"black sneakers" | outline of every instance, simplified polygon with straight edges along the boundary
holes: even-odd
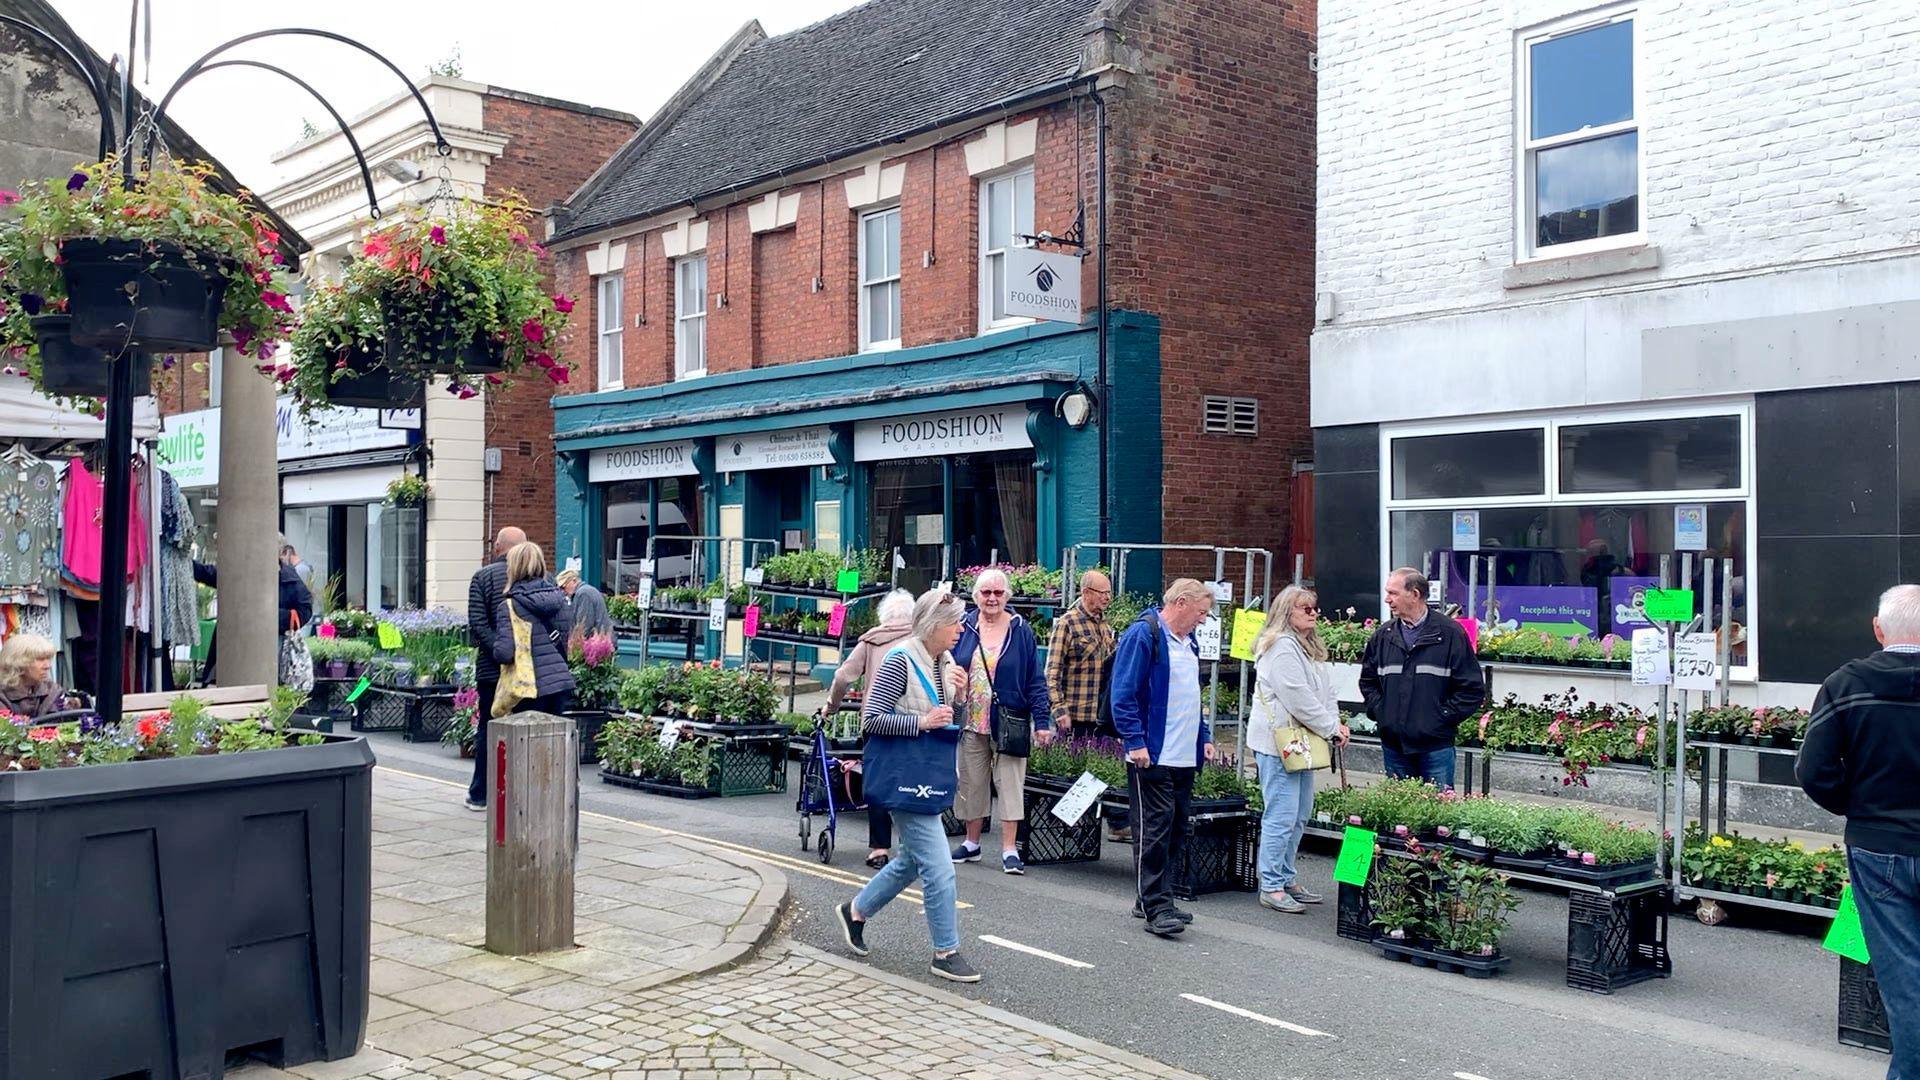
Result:
[[[1184,924],[1191,924],[1194,918],[1193,914],[1187,910],[1171,906],[1168,909],[1174,917]],[[1146,914],[1137,900],[1132,910],[1133,917],[1140,919],[1146,919]]]
[[[1182,920],[1172,911],[1163,911],[1155,914],[1152,918],[1147,920],[1146,929],[1149,933],[1163,937],[1172,937],[1184,932],[1187,926],[1186,922]]]
[[[933,975],[952,981],[962,983],[976,983],[982,980],[980,974],[956,952],[944,957],[936,957],[932,962],[930,970]]]
[[[843,938],[850,950],[856,955],[862,957],[869,955],[869,949],[864,940],[864,923],[852,919],[850,902],[844,902],[836,906],[835,910],[842,932]]]

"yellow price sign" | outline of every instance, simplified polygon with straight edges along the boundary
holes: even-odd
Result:
[[[1255,661],[1254,645],[1267,620],[1267,613],[1260,610],[1243,608],[1236,611],[1234,616],[1229,654],[1233,658],[1245,661]]]
[[[400,648],[404,642],[401,632],[392,624],[384,621],[377,624],[377,640],[380,648],[386,650],[392,650]]]

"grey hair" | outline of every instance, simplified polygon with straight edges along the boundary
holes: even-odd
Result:
[[[895,588],[880,601],[877,607],[877,618],[882,625],[906,622],[912,618],[914,611],[914,597],[910,590],[902,588]]]
[[[1183,600],[1189,600],[1211,606],[1214,600],[1214,594],[1208,585],[1195,579],[1183,578],[1174,581],[1167,587],[1163,595],[1163,606],[1170,606]]]
[[[1877,617],[1882,634],[1890,642],[1920,643],[1920,584],[1901,584],[1888,589],[1879,598]]]
[[[1010,582],[1005,572],[997,568],[989,568],[980,572],[973,585],[973,595],[977,599],[982,589],[987,586],[989,582],[997,582],[1003,590],[1011,591]]]
[[[924,593],[915,601],[912,611],[912,632],[915,638],[924,641],[930,639],[935,631],[960,622],[964,614],[965,604],[949,590],[933,589]]]
[[[1403,589],[1408,592],[1418,594],[1425,599],[1429,590],[1429,579],[1419,570],[1409,567],[1399,567],[1390,572],[1389,578],[1398,577],[1402,579],[1401,584]]]

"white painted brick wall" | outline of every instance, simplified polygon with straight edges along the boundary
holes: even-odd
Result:
[[[1637,7],[1645,173],[1644,228],[1662,256],[1658,279],[1677,281],[1920,248],[1920,2],[1905,0],[1651,0]],[[1627,286],[1617,277],[1511,291],[1502,286],[1502,271],[1514,262],[1516,32],[1595,7],[1575,0],[1469,0],[1447,3],[1394,0],[1320,0],[1317,289],[1336,294],[1338,326],[1608,292]]]

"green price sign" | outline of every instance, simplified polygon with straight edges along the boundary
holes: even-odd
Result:
[[[837,591],[846,594],[858,592],[860,585],[859,571],[855,569],[846,569],[838,572],[836,584]]]
[[[1827,950],[1864,964],[1869,963],[1869,956],[1856,904],[1849,885],[1844,887],[1836,916],[1831,924],[1823,944]]]
[[[1692,589],[1649,589],[1644,594],[1644,612],[1648,619],[1657,622],[1685,622],[1691,620],[1694,614],[1694,594]]]
[[[347,703],[354,703],[371,685],[371,677],[362,676],[354,687],[343,700]]]
[[[392,650],[400,648],[403,642],[402,633],[390,623],[384,621],[377,624],[377,638],[379,647],[385,650]]]
[[[1362,887],[1367,883],[1374,860],[1376,834],[1370,830],[1349,826],[1345,830],[1333,877],[1336,882]]]

